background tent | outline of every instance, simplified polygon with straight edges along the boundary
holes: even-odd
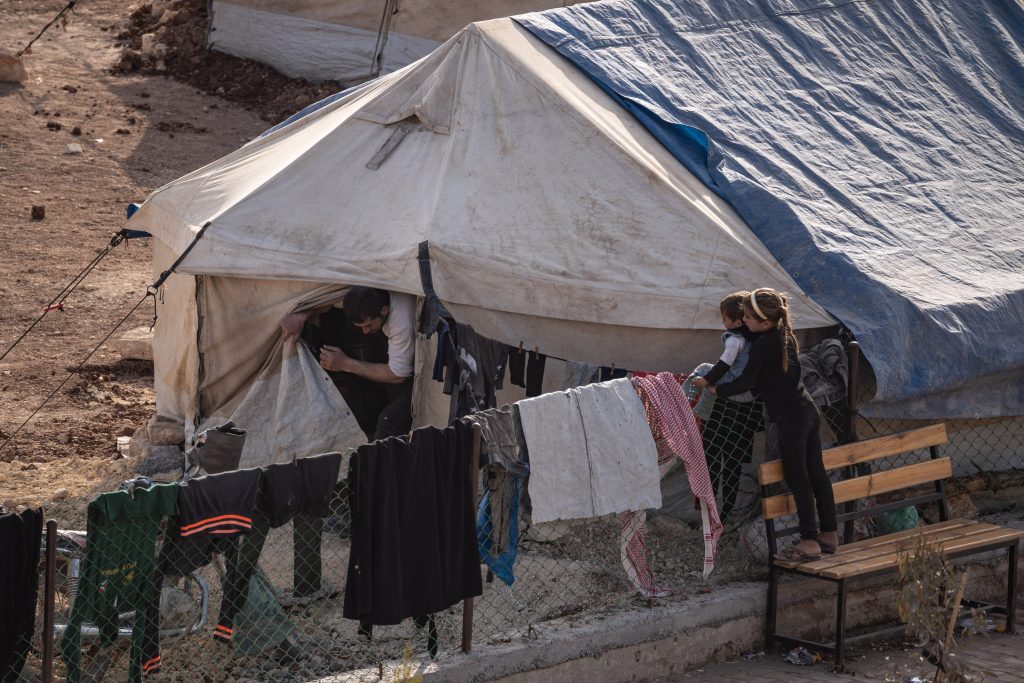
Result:
[[[218,51],[263,62],[290,77],[315,81],[332,80],[353,83],[401,68],[424,56],[471,22],[573,4],[557,0],[450,0],[443,2],[428,0],[212,0],[208,45]]]
[[[594,79],[617,102],[632,112],[674,156],[735,210],[803,289],[854,332],[878,379],[875,401],[864,407],[864,414],[916,418],[1024,416],[1024,116],[1024,5],[1017,0],[873,0],[862,2],[843,0],[616,0],[518,17],[519,22]]]
[[[334,296],[346,285],[368,285],[422,294],[417,258],[418,243],[429,241],[436,292],[457,318],[487,337],[572,360],[623,368],[687,370],[720,352],[718,302],[726,293],[759,285],[791,291],[799,328],[828,326],[835,321],[803,293],[732,210],[679,163],[635,119],[586,76],[512,20],[503,19],[471,25],[425,59],[337,99],[153,193],[130,223],[155,235],[154,266],[159,273],[187,248],[204,224],[211,223],[167,283],[160,307],[154,348],[158,413],[192,423],[231,415],[251,391],[254,380],[274,384],[278,319],[288,311]],[[316,403],[274,402],[275,419],[291,419],[295,430],[315,417]],[[416,396],[422,422],[430,390],[421,386]],[[418,363],[433,363],[426,346],[418,351]]]

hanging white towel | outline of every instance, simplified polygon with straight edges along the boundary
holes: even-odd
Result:
[[[534,523],[593,517],[612,513],[660,507],[662,502],[659,481],[658,456],[643,406],[629,380],[619,379],[526,399],[518,403],[522,425],[530,460],[530,488]]]

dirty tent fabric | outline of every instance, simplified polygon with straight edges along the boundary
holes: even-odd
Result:
[[[644,409],[629,379],[620,379],[547,394],[517,402],[530,462],[530,491],[534,523],[587,518],[613,513],[662,507],[657,450],[647,423]]]
[[[426,55],[469,23],[477,21],[569,4],[563,0],[457,0],[439,3],[428,0],[404,0],[397,2],[381,0],[213,0],[211,4],[211,28],[207,46],[218,51],[263,62],[292,78],[302,78],[312,81],[334,80],[344,82],[361,81],[372,76],[375,63],[379,61],[380,73],[389,73]],[[382,32],[381,20],[385,13],[390,14],[386,32]]]
[[[458,420],[445,429],[431,427],[415,430],[408,439],[393,437],[361,446],[350,462],[349,479],[352,513],[352,539],[343,611],[344,617],[372,625],[387,625],[440,612],[458,601],[482,594],[470,466],[473,451],[471,426]]]
[[[368,84],[155,191],[131,218],[129,227],[153,233],[155,271],[167,269],[209,221],[209,227],[167,281],[155,329],[154,356],[158,413],[190,424],[230,418],[251,431],[245,449],[259,449],[260,460],[243,453],[243,466],[271,464],[274,453],[309,447],[309,454],[360,445],[358,441],[309,444],[302,437],[328,434],[327,425],[347,408],[309,353],[275,347],[283,314],[328,300],[350,284],[420,295],[419,244],[428,242],[436,293],[454,317],[485,337],[590,364],[687,370],[718,351],[718,300],[752,282],[790,292],[800,328],[824,327],[835,321],[807,297],[730,208],[679,163],[639,123],[587,77],[512,20],[502,19],[471,25],[420,62]],[[374,170],[366,166],[385,146],[391,151]]]
[[[733,207],[802,289],[854,332],[877,377],[877,395],[864,414],[908,418],[1024,415],[1024,337],[1019,332],[1024,322],[1024,128],[1024,5],[1014,0],[889,0],[868,2],[777,0],[614,0],[516,17],[518,22],[584,72],[643,124],[684,166]],[[763,286],[752,272],[748,281]]]
[[[36,604],[39,581],[40,551],[43,523],[42,509],[30,509],[18,514],[8,514],[0,516],[0,556],[4,557],[0,565],[0,615],[4,615],[0,622],[0,680],[4,683],[18,681],[32,642],[35,625]]]

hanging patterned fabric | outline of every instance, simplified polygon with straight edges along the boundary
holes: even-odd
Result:
[[[673,456],[682,460],[692,492],[700,502],[705,551],[703,576],[707,577],[713,569],[718,543],[722,530],[699,430],[692,408],[686,399],[676,377],[672,373],[665,372],[652,376],[635,377],[632,382],[644,406],[653,437],[658,448],[660,467],[665,460]]]

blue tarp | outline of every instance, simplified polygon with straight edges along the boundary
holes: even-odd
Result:
[[[802,289],[854,332],[877,377],[877,394],[865,414],[910,417],[968,417],[1024,414],[1024,7],[1015,0],[847,0],[835,2],[787,0],[613,0],[518,16],[515,20],[582,70],[639,119],[678,160],[733,206]]]

